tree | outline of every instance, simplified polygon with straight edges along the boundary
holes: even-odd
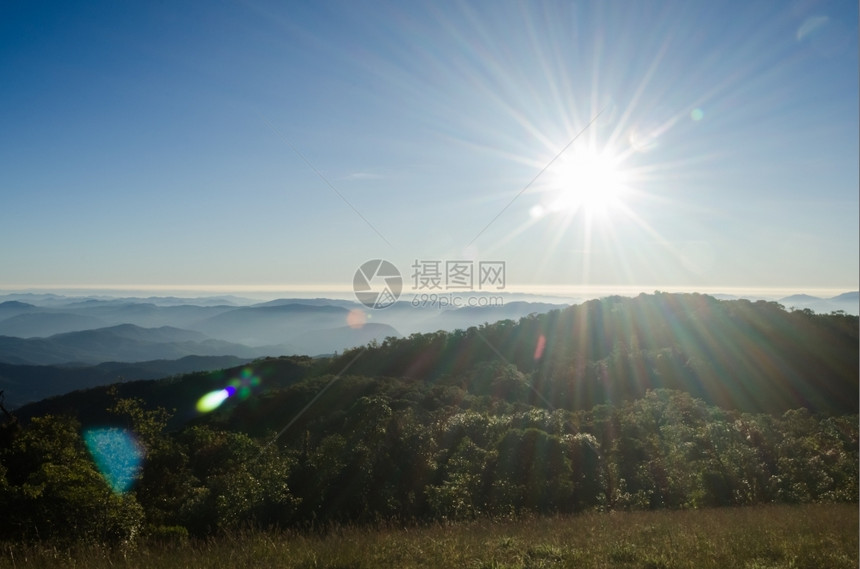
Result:
[[[143,519],[143,511],[132,494],[113,492],[87,452],[80,435],[80,426],[73,418],[46,416],[33,419],[11,446],[2,452],[2,465],[6,469],[5,496],[6,515],[2,520],[2,534],[8,538],[31,539],[71,539],[101,542],[115,542],[133,539],[139,532]]]

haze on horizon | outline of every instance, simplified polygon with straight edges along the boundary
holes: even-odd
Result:
[[[635,290],[845,292],[860,289],[860,230],[858,226],[858,6],[849,2],[725,3],[671,1],[649,6],[624,2],[456,3],[320,3],[286,6],[272,2],[173,5],[35,2],[0,5],[0,293],[30,289],[193,291],[349,291],[355,269],[370,258],[389,259],[408,281],[415,260],[505,261],[510,290]]]

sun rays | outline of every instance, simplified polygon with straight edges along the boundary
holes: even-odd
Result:
[[[568,159],[561,162],[550,175],[548,192],[552,197],[547,206],[540,206],[544,210],[574,213],[581,211],[588,216],[600,216],[608,214],[622,204],[627,190],[627,173],[620,164],[617,157],[607,152],[599,153],[589,149],[576,153]]]

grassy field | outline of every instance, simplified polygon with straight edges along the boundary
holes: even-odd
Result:
[[[832,505],[776,506],[690,511],[620,512],[501,522],[486,521],[409,529],[368,529],[342,528],[322,536],[252,532],[215,539],[168,544],[144,543],[122,549],[81,547],[70,550],[53,547],[3,544],[0,567],[165,568],[256,568],[453,568],[473,569],[530,568],[745,568],[750,569],[783,568],[833,569],[858,568],[858,505]]]

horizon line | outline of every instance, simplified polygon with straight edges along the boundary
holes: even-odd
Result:
[[[781,298],[798,294],[829,297],[860,290],[860,286],[848,287],[792,286],[788,287],[746,286],[729,285],[725,286],[659,285],[512,285],[499,290],[411,290],[404,287],[403,296],[429,293],[446,294],[525,295],[551,297],[577,297],[597,295],[635,295],[654,292],[714,294]],[[277,284],[255,285],[223,284],[208,285],[196,284],[28,284],[0,285],[0,294],[76,293],[104,294],[108,296],[115,296],[107,293],[170,293],[182,295],[194,294],[213,295],[239,295],[244,294],[267,295],[288,293],[306,295],[323,294],[354,295],[352,287],[348,285],[330,284]]]

